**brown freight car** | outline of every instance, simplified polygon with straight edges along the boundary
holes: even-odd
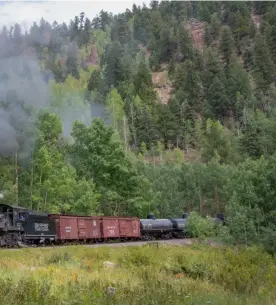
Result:
[[[101,217],[101,228],[102,238],[107,239],[116,239],[120,238],[127,239],[139,238],[141,236],[140,233],[140,221],[138,218],[134,217]]]
[[[56,225],[57,239],[61,241],[80,240],[97,240],[101,239],[101,221],[100,217],[95,217],[93,216],[89,217],[61,215],[51,214],[50,218],[56,220]]]

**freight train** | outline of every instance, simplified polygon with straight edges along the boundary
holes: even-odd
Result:
[[[156,219],[152,213],[148,214],[147,219],[141,219],[134,217],[117,217],[95,216],[77,216],[43,213],[32,211],[22,207],[0,204],[0,247],[13,247],[17,246],[21,247],[33,245],[40,245],[86,243],[97,243],[111,241],[144,240],[160,239],[181,238],[188,236],[188,214],[184,214],[182,218],[162,219]],[[214,221],[222,221],[222,217],[216,217]]]

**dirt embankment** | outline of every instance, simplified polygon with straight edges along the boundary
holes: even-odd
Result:
[[[157,95],[159,103],[163,104],[167,104],[171,99],[172,95],[172,85],[170,79],[169,81],[168,72],[168,65],[164,64],[160,66],[162,71],[152,73],[152,80],[155,90],[157,93]]]
[[[259,29],[261,22],[261,17],[253,11],[251,15],[251,18],[253,22],[257,29]]]
[[[188,23],[187,27],[189,31],[193,41],[196,48],[201,49],[203,49],[204,43],[204,37],[205,27],[204,23],[197,20],[192,20]]]

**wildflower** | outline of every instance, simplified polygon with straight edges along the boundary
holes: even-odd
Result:
[[[179,273],[175,275],[177,278],[183,278],[184,276],[184,274],[183,273]]]

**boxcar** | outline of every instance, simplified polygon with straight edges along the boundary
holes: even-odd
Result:
[[[97,239],[101,239],[101,229],[100,225],[101,221],[99,217],[90,217],[59,215],[50,215],[51,219],[55,219],[56,224],[57,240],[80,240]]]
[[[134,218],[134,217],[132,218],[120,218],[119,221],[119,227],[120,237],[123,238],[139,238],[140,236],[140,221],[138,218]]]
[[[104,239],[117,238],[139,238],[140,236],[140,221],[138,218],[134,217],[101,217],[101,224],[102,236]]]
[[[79,239],[100,239],[101,237],[101,222],[100,217],[96,217],[92,216],[94,217],[78,217],[77,222],[78,220],[78,227]]]
[[[115,217],[101,217],[101,234],[102,238],[106,239],[115,238],[120,238],[119,225],[119,218]]]

